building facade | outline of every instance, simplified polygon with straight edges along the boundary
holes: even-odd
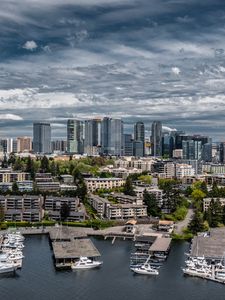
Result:
[[[82,121],[73,119],[69,119],[67,122],[67,150],[69,153],[82,154],[83,154],[84,148],[84,124]]]
[[[33,126],[33,149],[35,153],[50,153],[51,151],[51,128],[50,123],[34,123]]]

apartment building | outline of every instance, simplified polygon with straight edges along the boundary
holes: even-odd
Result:
[[[41,196],[33,196],[26,195],[22,196],[0,196],[0,203],[3,209],[4,213],[4,220],[7,221],[20,221],[37,222],[42,220],[43,214],[43,197]]]
[[[29,180],[30,178],[30,174],[26,172],[19,172],[13,171],[10,169],[1,169],[0,172],[0,183],[8,183],[16,181],[20,181],[20,182]]]
[[[143,218],[147,217],[147,206],[143,205],[131,204],[114,204],[107,200],[107,199],[94,195],[90,194],[88,198],[89,202],[96,211],[101,218],[105,218],[110,220],[117,219]]]
[[[85,210],[80,206],[80,202],[78,197],[60,197],[48,196],[50,197],[46,197],[44,205],[45,212],[51,220],[60,221],[61,219],[61,209],[64,203],[68,204],[69,210],[69,215],[67,219],[67,221],[72,221],[70,222],[77,221],[84,221],[85,219]]]
[[[212,198],[204,198],[203,201],[203,210],[206,211],[207,211],[210,205]],[[217,198],[213,200],[215,201],[219,200],[222,206],[224,206],[225,204],[225,198]]]
[[[88,192],[92,192],[99,189],[111,189],[120,187],[124,185],[125,184],[125,180],[121,178],[86,178],[84,179],[87,187]]]
[[[135,188],[134,190],[138,198],[143,199],[144,191],[149,192],[147,193],[153,194],[156,198],[158,206],[161,207],[163,203],[163,191],[157,188],[147,187],[135,186]]]

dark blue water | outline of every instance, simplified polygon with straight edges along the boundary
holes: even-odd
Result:
[[[132,246],[132,242],[122,241],[117,240],[113,246],[110,241],[94,240],[95,244],[101,253],[104,263],[101,269],[95,270],[73,272],[69,271],[55,271],[52,258],[52,253],[46,236],[35,236],[26,238],[24,253],[25,257],[22,270],[17,272],[17,276],[8,278],[4,277],[0,277],[0,300],[43,300],[41,299],[59,300],[63,299],[68,300],[72,299],[83,300],[98,300],[102,299],[107,300],[138,300],[142,299],[163,300],[209,300],[225,300],[225,285],[219,284],[196,278],[184,277],[182,274],[181,269],[184,259],[184,253],[188,248],[188,244],[183,242],[173,244],[168,260],[160,270],[160,275],[156,277],[151,277],[133,274],[129,269],[129,259]]]

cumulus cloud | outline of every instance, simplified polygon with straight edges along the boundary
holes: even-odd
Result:
[[[1,60],[0,65],[0,107],[2,115],[14,115],[22,118],[15,127],[16,120],[5,119],[2,123],[6,134],[31,134],[33,120],[51,120],[54,124],[54,135],[65,136],[65,127],[66,119],[73,116],[81,119],[107,115],[123,118],[131,129],[134,121],[143,120],[148,127],[153,120],[162,120],[163,125],[192,132],[198,131],[219,136],[223,136],[224,120],[225,86],[224,81],[225,60],[224,21],[221,17],[221,8],[224,4],[222,0],[217,0],[217,6],[211,0],[203,1],[199,4],[195,1],[131,0],[20,0],[1,0],[0,21],[1,30],[0,35]],[[215,127],[209,125],[216,119],[221,126]],[[36,55],[29,55],[34,51]]]
[[[24,119],[21,117],[21,116],[13,114],[0,114],[0,120],[12,120],[19,121]]]
[[[163,124],[162,129],[162,130],[166,132],[177,131],[177,129],[168,127],[169,126],[164,126]]]
[[[38,46],[36,42],[32,40],[30,41],[26,41],[26,43],[21,47],[23,48],[30,51],[33,51],[38,48]]]

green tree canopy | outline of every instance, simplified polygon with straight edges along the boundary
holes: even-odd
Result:
[[[136,195],[134,191],[131,178],[128,176],[128,178],[126,180],[124,187],[124,194],[127,195],[134,196]]]

